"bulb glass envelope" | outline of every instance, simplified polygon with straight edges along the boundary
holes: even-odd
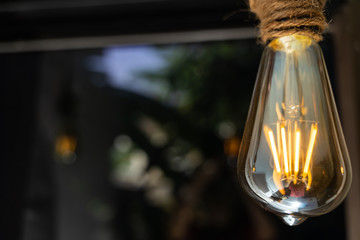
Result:
[[[288,225],[298,225],[308,217],[322,215],[332,210],[342,202],[348,192],[351,181],[351,167],[348,153],[338,116],[325,64],[321,50],[317,43],[310,38],[298,35],[292,35],[273,40],[265,49],[261,62],[239,154],[238,167],[239,178],[245,190],[265,208],[281,216]]]

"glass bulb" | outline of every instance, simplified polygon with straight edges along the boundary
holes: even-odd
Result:
[[[343,201],[349,189],[351,182],[351,167],[348,153],[337,112],[326,68],[320,47],[315,41],[308,37],[297,35],[278,38],[269,43],[263,54],[240,149],[238,164],[238,172],[241,183],[247,193],[254,198],[266,209],[278,215],[289,225],[298,225],[309,217],[321,215],[331,211]]]

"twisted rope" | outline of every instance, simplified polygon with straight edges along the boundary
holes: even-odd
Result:
[[[261,38],[264,43],[272,39],[293,34],[299,34],[311,37],[317,41],[322,41],[322,34],[327,26],[326,19],[323,13],[323,9],[327,0],[249,0],[250,10],[256,14],[260,21],[259,25]]]

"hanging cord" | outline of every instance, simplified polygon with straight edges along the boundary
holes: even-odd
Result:
[[[327,26],[326,19],[323,13],[323,9],[327,0],[249,0],[250,10],[256,14],[260,21],[260,26],[259,24],[261,38],[264,43],[276,38],[293,34],[299,34],[311,37],[316,41],[322,41],[322,34]]]

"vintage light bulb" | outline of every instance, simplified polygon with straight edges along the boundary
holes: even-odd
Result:
[[[342,131],[321,49],[315,41],[308,37],[296,35],[278,38],[269,43],[263,54],[240,149],[238,163],[238,172],[243,188],[266,209],[280,216],[288,225],[297,225],[301,223],[308,217],[322,215],[332,210],[342,202],[348,192],[352,179],[350,160]]]

